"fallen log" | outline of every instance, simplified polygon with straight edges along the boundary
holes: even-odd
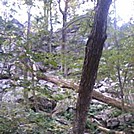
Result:
[[[116,134],[125,134],[125,132],[121,131],[117,131],[108,129],[101,126],[97,126],[100,130],[104,132],[104,134],[109,134],[107,133]]]
[[[78,92],[79,87],[80,86],[72,81],[66,80],[64,80],[54,76],[42,75],[38,75],[37,78],[39,80],[43,80],[54,83],[55,84],[62,88],[66,88],[74,90],[77,92]],[[92,98],[107,104],[111,106],[116,107],[119,109],[122,109],[122,105],[121,101],[110,97],[106,96],[99,92],[94,90],[92,96]],[[126,103],[124,105],[124,110],[127,112],[134,112],[134,105],[130,105]]]

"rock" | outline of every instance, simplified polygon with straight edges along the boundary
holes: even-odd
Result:
[[[48,98],[40,97],[35,98],[38,100],[36,100],[37,102],[37,106],[40,111],[51,112],[56,106],[56,101],[47,99]],[[33,96],[29,98],[30,103],[31,107],[35,112],[36,110],[34,100]]]
[[[104,122],[108,120],[109,119],[112,112],[112,110],[110,109],[105,109],[107,110],[103,110],[96,115],[95,116],[96,119],[104,121]]]
[[[16,89],[9,91],[3,94],[2,101],[5,102],[11,102],[13,103],[18,102],[16,101],[23,98],[23,89],[25,88],[21,87],[16,87]]]
[[[0,92],[1,92],[10,87],[11,81],[12,80],[7,79],[4,79],[0,80]]]
[[[126,126],[132,123],[134,123],[134,115],[133,115],[129,113],[125,113],[127,114],[123,114],[117,117],[112,118],[106,121],[107,126],[106,124],[106,126],[111,129],[116,128],[120,126]]]
[[[111,119],[113,120],[109,119],[107,122],[106,120],[107,124],[107,128],[113,129],[114,128],[118,127],[120,123],[121,122],[116,119]]]

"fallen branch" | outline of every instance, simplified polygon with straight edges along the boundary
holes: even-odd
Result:
[[[108,129],[101,126],[98,126],[98,128],[104,132],[106,134],[110,133],[113,134],[125,134],[125,132],[121,131],[117,131]]]
[[[64,80],[54,76],[43,75],[41,76],[38,75],[37,78],[39,80],[43,80],[54,83],[55,84],[62,88],[66,88],[74,90],[77,92],[78,92],[79,86],[79,85],[74,83],[74,82],[68,80]],[[120,109],[122,109],[122,105],[121,101],[115,99],[104,95],[101,93],[94,90],[92,95],[93,99],[95,99],[99,101],[103,102],[114,107],[116,107]],[[130,105],[125,103],[124,106],[124,110],[127,112],[134,112],[134,105]]]

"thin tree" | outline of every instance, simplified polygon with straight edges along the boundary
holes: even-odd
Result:
[[[65,5],[63,6],[65,6],[63,10],[61,7],[61,0],[58,0],[59,8],[60,11],[62,15],[62,22],[63,20],[62,25],[62,37],[61,41],[62,39],[61,48],[61,70],[64,76],[66,77],[67,75],[67,69],[66,56],[66,52],[65,54],[66,49],[67,35],[65,27],[67,22],[68,13],[67,13],[69,6],[70,5],[68,5],[70,1],[69,0],[65,0],[64,3]]]
[[[97,6],[95,11],[94,22],[91,32],[86,45],[85,52],[85,56],[83,66],[82,74],[80,83],[79,88],[79,93],[76,106],[76,112],[74,122],[73,130],[73,134],[83,134],[84,132],[85,127],[86,123],[87,115],[89,107],[92,97],[93,89],[97,75],[98,68],[100,59],[101,57],[104,44],[105,41],[107,37],[106,31],[107,27],[107,21],[108,11],[112,0],[98,0],[97,2]]]
[[[116,68],[117,70],[117,76],[119,84],[120,91],[120,95],[122,103],[122,112],[124,112],[124,87],[126,82],[127,76],[127,71],[126,71],[124,76],[124,80],[122,82],[121,74],[121,70],[120,72],[121,68],[120,61],[119,55],[120,57],[120,46],[119,42],[117,38],[117,21],[116,17],[117,19],[116,14],[116,0],[114,0],[114,11],[115,9],[114,13],[115,11],[114,15],[115,13],[114,24],[114,42],[117,49],[117,58],[118,56]]]

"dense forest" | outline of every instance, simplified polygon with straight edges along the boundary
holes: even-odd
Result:
[[[0,134],[134,134],[134,20],[133,15],[129,21],[119,24],[122,21],[117,12],[118,5],[115,0],[30,0],[1,0],[0,29]]]

